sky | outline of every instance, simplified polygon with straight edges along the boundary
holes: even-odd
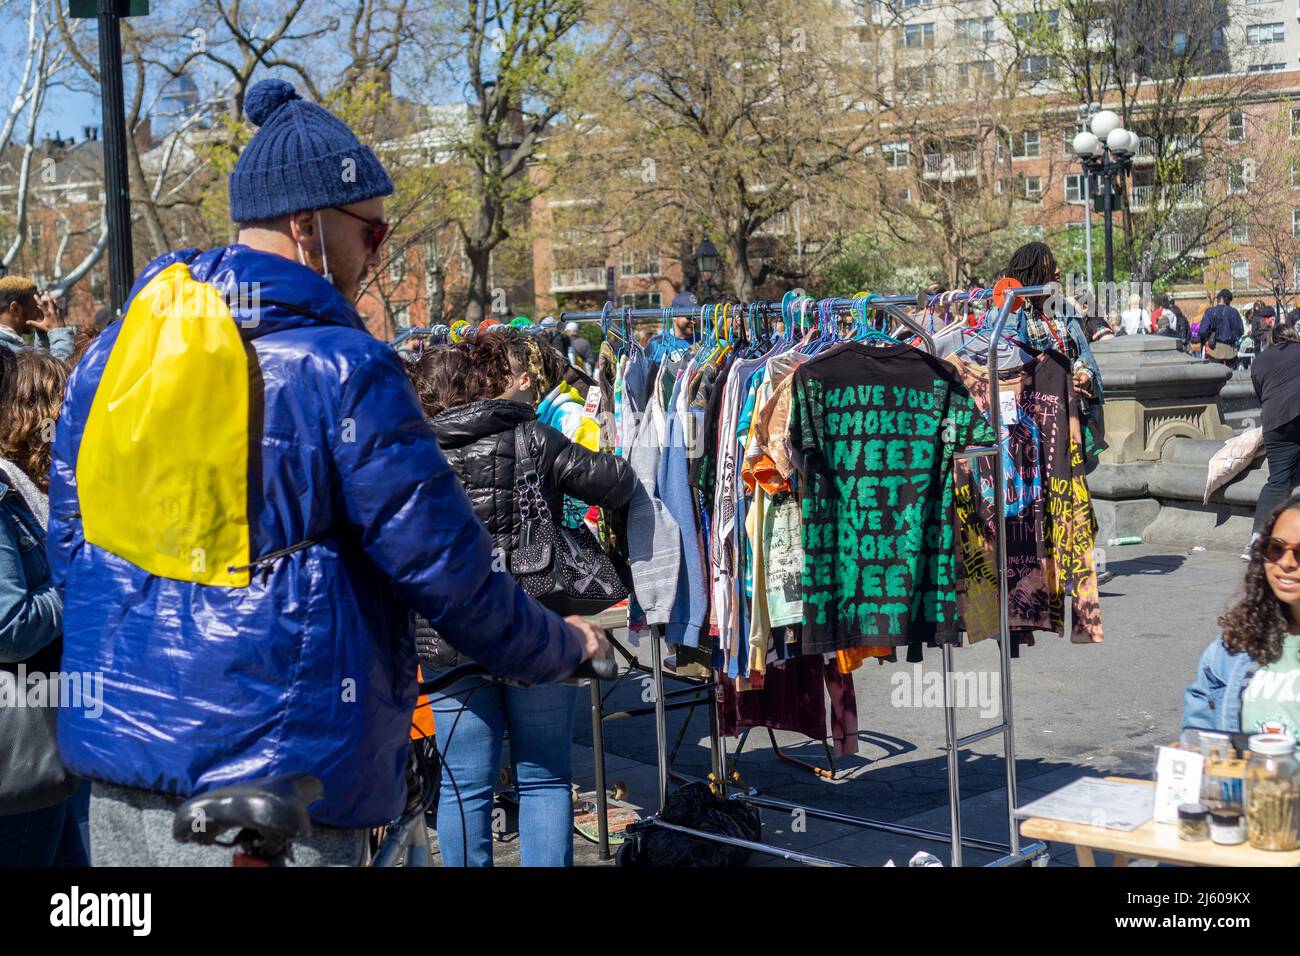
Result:
[[[51,88],[37,123],[39,137],[52,136],[56,133],[81,141],[84,128],[91,125],[102,127],[102,98],[95,94],[57,86]],[[28,0],[0,0],[0,65],[0,102],[11,104],[15,95],[27,39],[26,22]],[[415,46],[404,52],[394,81],[398,93],[426,103],[464,102],[466,88],[460,79],[443,75],[432,81],[426,76],[418,75],[418,88],[413,89],[408,85],[405,66],[421,65],[410,58],[427,57],[429,50]],[[73,64],[65,73],[67,82],[85,85],[85,75]],[[296,78],[286,70],[265,70],[255,75],[255,79],[278,75],[293,82]],[[204,82],[205,67],[196,65],[193,73],[202,91],[208,91],[213,84]],[[14,142],[26,142],[27,132],[23,116],[14,132]],[[325,76],[339,68],[339,64],[319,62]],[[95,25],[88,22],[85,26],[94,36]],[[40,0],[64,3],[68,0]],[[189,0],[177,0],[182,7]],[[325,50],[333,48],[327,42]]]

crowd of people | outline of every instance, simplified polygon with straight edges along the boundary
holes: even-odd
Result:
[[[62,396],[62,408],[23,416],[45,447],[45,463],[13,432],[3,498],[5,600],[0,660],[7,669],[94,675],[101,705],[38,708],[57,728],[30,723],[31,708],[0,708],[4,755],[23,754],[26,774],[0,774],[0,865],[80,861],[88,846],[94,865],[230,864],[229,850],[172,840],[172,814],[186,796],[226,784],[292,771],[314,773],[326,795],[312,807],[314,827],[294,848],[297,865],[358,864],[372,829],[397,817],[408,799],[406,775],[418,660],[410,622],[414,611],[453,649],[523,684],[548,685],[608,650],[603,633],[584,619],[550,612],[495,566],[494,541],[466,491],[479,459],[466,453],[463,476],[449,464],[396,352],[369,335],[353,303],[386,231],[382,201],[394,188],[380,162],[346,125],[278,80],[251,88],[244,109],[260,130],[243,149],[229,182],[237,242],[214,250],[179,250],[156,259],[142,271],[122,314],[75,355],[33,287],[0,284],[13,368],[0,367],[3,407],[18,409],[17,389]],[[474,363],[463,396],[510,403],[546,381],[543,360],[503,374],[500,355]],[[231,302],[231,322],[187,310],[228,307],[194,291],[201,283],[261,288],[257,315]],[[64,388],[24,336],[34,331],[78,361]],[[567,772],[558,764],[545,769],[544,790]],[[621,486],[590,491],[601,501],[625,493]],[[545,448],[580,470],[556,441]]]
[[[563,682],[584,661],[609,653],[604,634],[580,616],[561,617],[502,570],[531,520],[518,495],[521,472],[556,522],[576,505],[618,512],[638,486],[627,459],[598,451],[575,384],[598,365],[594,345],[575,324],[544,320],[534,334],[508,325],[404,359],[369,334],[354,304],[387,230],[383,205],[394,186],[377,158],[342,121],[274,79],[251,87],[244,108],[258,130],[239,155],[228,188],[237,241],[212,250],[182,249],[154,259],[139,276],[119,321],[102,312],[88,328],[69,327],[57,301],[25,278],[0,278],[0,680],[18,689],[22,674],[94,674],[99,699],[39,708],[0,707],[0,865],[229,865],[229,850],[172,840],[172,814],[188,795],[294,770],[315,774],[325,789],[292,861],[296,865],[359,865],[370,833],[402,811],[417,680],[471,659],[516,684],[463,680],[433,702],[443,774],[437,828],[444,865],[491,866],[493,791],[507,734],[517,791],[523,864],[557,867],[572,864],[571,733],[577,689]],[[1293,321],[1269,328],[1272,346],[1256,360],[1271,466],[1283,440],[1295,446],[1264,497],[1259,541],[1290,541],[1296,503],[1277,506],[1282,479],[1300,468],[1300,378],[1281,362],[1300,359]],[[1033,298],[1014,317],[1015,344],[1064,354],[1096,448],[1102,443],[1103,380],[1090,345],[1100,337],[1084,311]],[[1194,329],[1170,298],[1130,302],[1115,332],[1164,335],[1235,349],[1246,332],[1226,290]],[[1298,580],[1265,568],[1296,566],[1294,550],[1254,547],[1252,602],[1268,604],[1265,586],[1300,594]],[[1035,287],[1061,278],[1049,246],[1033,242],[1016,251],[1003,274]],[[697,337],[692,314],[640,342],[651,360],[692,347]],[[190,294],[197,284],[234,288],[260,286],[259,311]],[[1259,661],[1277,648],[1241,636],[1249,607],[1231,618],[1229,648]]]

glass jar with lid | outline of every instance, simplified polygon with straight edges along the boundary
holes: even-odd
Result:
[[[1300,763],[1296,758],[1296,740],[1287,734],[1264,733],[1250,736],[1250,750],[1245,768],[1246,826],[1248,843],[1257,849],[1284,851],[1300,848]]]

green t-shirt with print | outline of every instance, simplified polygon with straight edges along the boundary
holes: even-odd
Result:
[[[1243,694],[1241,717],[1241,725],[1244,732],[1253,733],[1268,731],[1285,733],[1300,739],[1300,635],[1286,635],[1279,659],[1258,669]]]
[[[803,552],[802,599],[804,612],[803,653],[818,653],[858,646],[957,642],[958,638],[953,523],[953,453],[968,445],[993,443],[995,436],[952,366],[907,345],[873,346],[851,343],[837,346],[803,364],[794,374],[788,445],[799,456]]]

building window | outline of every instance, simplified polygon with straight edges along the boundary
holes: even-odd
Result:
[[[661,308],[661,294],[657,292],[650,293],[633,293],[621,295],[621,304],[625,307],[637,309]]]
[[[1237,161],[1230,164],[1228,168],[1227,185],[1228,194],[1240,194],[1247,191],[1247,184],[1244,161]]]
[[[912,199],[911,191],[909,187],[904,187],[899,190],[898,196],[898,200],[903,203],[910,203]]]
[[[1024,194],[1027,199],[1037,200],[1041,198],[1042,192],[1042,181],[1040,176],[1029,176],[1024,178]]]
[[[1245,260],[1238,260],[1231,263],[1231,286],[1233,290],[1243,289],[1249,287],[1249,262]]]
[[[1229,111],[1227,118],[1227,140],[1231,143],[1243,143],[1245,140],[1245,123],[1244,114],[1240,111]]]
[[[962,18],[955,21],[956,30],[960,39],[970,42],[981,43],[992,43],[995,35],[994,18],[990,17],[982,18]]]
[[[1232,222],[1230,232],[1230,240],[1235,243],[1244,244],[1249,242],[1249,232],[1247,222],[1235,219]]]
[[[899,39],[899,45],[913,49],[930,48],[934,47],[935,31],[935,23],[927,23],[909,24],[905,25]]]
[[[1300,107],[1292,107],[1290,111],[1290,139],[1300,139]]]
[[[1292,219],[1292,232],[1293,236],[1300,236],[1300,208],[1293,208]]]
[[[1059,18],[1059,10],[1053,10],[1022,13],[1016,15],[1015,20],[1016,26],[1019,31],[1031,31],[1037,29],[1044,29],[1056,26]]]
[[[406,272],[406,267],[405,252],[403,250],[392,257],[389,262],[389,267],[388,271],[390,280],[395,283],[400,283],[404,279]]]
[[[885,143],[881,146],[885,164],[889,168],[898,169],[907,167],[909,163],[909,155],[910,147],[908,142],[903,141]]]
[[[1274,62],[1270,63],[1254,64],[1248,66],[1248,73],[1277,72],[1286,70],[1286,62]]]
[[[959,63],[957,67],[958,87],[965,89],[985,83],[993,83],[996,79],[996,65],[991,59]]]
[[[1012,159],[1040,158],[1040,140],[1038,131],[1028,130],[1012,137]]]
[[[1290,173],[1290,183],[1292,189],[1300,189],[1300,161],[1292,160],[1289,167]]]
[[[1283,22],[1272,22],[1274,23],[1251,24],[1247,25],[1247,44],[1253,45],[1285,42],[1285,26]]]
[[[1067,174],[1064,178],[1065,198],[1067,203],[1080,203],[1084,201],[1083,188],[1083,174]]]
[[[1023,79],[1028,82],[1038,82],[1050,78],[1054,73],[1054,59],[1049,55],[1030,55],[1025,57],[1022,63],[1020,72]]]
[[[898,71],[896,81],[897,89],[901,92],[926,92],[932,90],[935,84],[936,74],[936,67],[932,65],[919,66],[903,68]]]
[[[1184,32],[1176,32],[1172,35],[1171,42],[1171,50],[1175,55],[1180,56],[1185,54],[1187,46],[1187,34]]]
[[[1293,288],[1300,288],[1300,258],[1293,259]]]
[[[621,253],[620,266],[620,277],[650,277],[659,274],[659,263],[657,254],[653,252],[636,250],[625,250]]]

